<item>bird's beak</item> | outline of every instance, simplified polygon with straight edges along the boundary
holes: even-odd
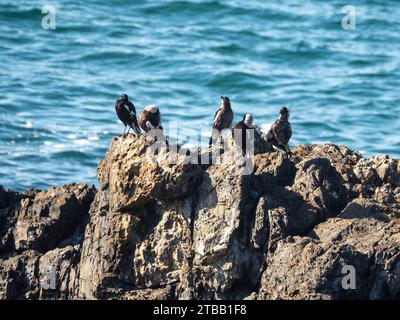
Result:
[[[221,99],[224,100],[224,98],[225,97],[221,96]]]

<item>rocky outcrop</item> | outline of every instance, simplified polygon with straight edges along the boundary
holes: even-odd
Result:
[[[75,279],[80,258],[80,250],[83,238],[82,234],[89,220],[88,212],[96,191],[94,187],[84,184],[72,184],[55,188],[51,188],[46,191],[30,190],[21,194],[6,190],[0,189],[1,208],[0,213],[0,299],[7,299],[72,298],[76,296],[76,287]]]
[[[279,152],[272,151],[261,135],[256,136],[255,155],[246,160],[232,148],[229,136],[224,139],[225,152],[220,155],[218,147],[191,154],[187,152],[171,153],[165,146],[155,150],[156,142],[127,135],[114,139],[104,159],[97,168],[99,188],[87,185],[68,185],[43,191],[29,190],[22,194],[0,188],[0,298],[5,299],[400,299],[400,161],[381,156],[365,158],[347,148],[328,144],[297,147],[290,158]],[[354,274],[355,287],[345,285],[349,272]],[[214,164],[198,164],[199,158],[217,160]]]

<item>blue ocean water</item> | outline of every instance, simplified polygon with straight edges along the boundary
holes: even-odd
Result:
[[[193,136],[194,130],[209,129],[221,94],[231,98],[236,120],[240,119],[244,112],[251,112],[257,124],[266,129],[274,121],[281,105],[289,106],[294,134],[290,145],[330,142],[347,145],[367,155],[384,154],[399,158],[400,152],[400,1],[357,0],[350,3],[356,10],[356,30],[342,29],[343,1],[292,0],[269,3],[263,0],[195,0],[173,1],[168,0],[102,1],[53,0],[49,2],[26,0],[0,0],[0,184],[12,189],[43,188],[58,184],[83,181],[96,182],[95,171],[98,161],[103,158],[113,136],[121,134],[123,129],[115,114],[114,103],[122,92],[130,95],[138,110],[153,102],[160,107],[164,124],[177,119],[180,137]],[[56,10],[56,30],[42,29],[42,6],[52,4]],[[201,141],[208,141],[204,133]]]

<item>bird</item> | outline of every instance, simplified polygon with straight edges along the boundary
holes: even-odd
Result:
[[[248,142],[250,138],[249,134],[251,133],[247,130],[254,129],[253,124],[253,118],[251,114],[247,113],[243,115],[243,119],[234,125],[233,132],[233,136],[235,140],[235,142],[240,148],[241,146],[242,154],[244,157],[246,155],[247,147],[247,142]]]
[[[146,107],[139,115],[139,123],[141,128],[147,133],[152,130],[155,129],[163,130],[160,111],[158,107],[157,106],[153,104]],[[164,141],[168,149],[169,145],[168,139],[164,136],[163,132],[161,132],[161,134],[161,140]],[[157,135],[156,131],[151,133]]]
[[[127,94],[122,94],[115,104],[115,109],[118,117],[125,126],[125,128],[123,134],[125,134],[126,127],[128,126],[128,134],[131,128],[136,135],[140,135],[141,133],[138,123],[136,115],[136,110],[134,105],[130,100],[129,102],[129,98]]]
[[[289,121],[290,112],[287,107],[283,106],[280,110],[280,115],[278,119],[273,123],[267,135],[267,141],[277,148],[280,149],[289,155],[292,155],[288,145],[289,140],[292,136],[292,132],[291,125]]]
[[[216,112],[213,121],[213,130],[209,143],[210,147],[211,146],[214,139],[215,131],[217,129],[218,133],[223,130],[226,129],[230,128],[233,120],[234,115],[231,107],[231,103],[229,97],[227,97],[221,96],[221,104],[219,108]]]
[[[147,132],[153,129],[159,129],[163,130],[162,124],[161,121],[161,115],[159,109],[156,105],[149,105],[140,113],[139,118],[139,123],[141,128],[146,132]]]

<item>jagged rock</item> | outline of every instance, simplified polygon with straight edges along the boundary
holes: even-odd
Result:
[[[100,161],[97,171],[100,189],[97,193],[92,186],[73,184],[43,191],[29,190],[22,194],[0,188],[0,299],[282,299],[321,299],[400,298],[399,226],[400,210],[399,161],[380,156],[367,159],[343,146],[327,145],[298,146],[291,157],[272,150],[263,133],[256,132],[254,156],[245,159],[235,146],[228,130],[220,145],[190,153],[180,148],[178,154],[170,152],[175,146],[167,147],[148,137],[127,135],[113,140],[104,160]],[[356,290],[342,289],[343,267],[351,265],[356,269]],[[196,164],[202,157],[214,163]]]
[[[13,232],[14,246],[17,251],[29,249],[33,249],[42,252],[55,248],[64,240],[68,239],[81,225],[87,217],[88,207],[94,195],[94,187],[85,185],[71,185],[65,185],[58,188],[51,188],[46,191],[37,191],[34,196],[24,197],[14,209],[14,214],[16,222]]]
[[[298,214],[308,217],[310,225],[314,225],[328,218],[336,215],[344,208],[348,200],[347,190],[344,186],[344,181],[328,159],[324,158],[315,158],[310,160],[304,160],[296,165],[297,171],[294,183],[289,190],[293,191],[301,196],[305,202],[298,210]]]
[[[268,206],[268,202],[267,204],[268,199],[264,196],[259,199],[255,213],[254,225],[252,229],[251,237],[251,241],[252,245],[255,249],[263,249],[265,245],[268,238],[268,230],[271,233],[269,222],[270,224],[268,213],[269,215]]]
[[[1,185],[0,188],[0,210],[4,209],[10,206],[14,203],[19,200],[20,197],[18,193],[8,190],[4,189]]]
[[[85,233],[80,268],[80,298],[94,298],[105,293],[104,286],[118,287],[125,286],[127,290],[159,286],[180,281],[183,265],[188,263],[187,259],[191,238],[188,222],[191,218],[192,205],[191,200],[194,188],[203,175],[199,166],[188,163],[186,155],[178,155],[172,159],[161,149],[157,156],[147,153],[152,145],[142,136],[138,138],[131,137],[114,140],[106,157],[99,166],[98,175],[102,191],[98,192],[90,211],[91,219]],[[171,159],[173,164],[168,163]]]
[[[295,148],[292,152],[301,159],[305,160],[309,160],[315,158],[326,158],[330,160],[332,164],[337,164],[342,163],[348,165],[355,165],[362,157],[360,153],[353,151],[345,146],[340,146],[332,144],[328,144],[316,145],[314,144],[309,146],[307,145],[300,145]]]
[[[0,259],[0,299],[37,299],[40,288],[39,280],[37,276],[38,272],[39,259],[40,255],[38,252],[31,250],[27,250],[27,251],[9,258],[5,257]]]
[[[137,286],[141,288],[157,288],[176,283],[180,281],[187,264],[190,255],[191,237],[188,219],[183,215],[181,210],[176,210],[175,208],[163,213],[161,219],[155,228],[153,232],[136,247],[135,254],[133,258],[133,267]],[[187,209],[190,213],[190,208],[184,208]]]
[[[117,299],[126,300],[165,300],[172,299],[174,296],[174,291],[172,287],[170,286],[167,286],[159,288],[151,289],[134,290],[125,292],[121,295],[115,295]]]
[[[249,276],[250,283],[257,281],[247,272],[257,260],[256,256],[263,253],[252,248],[250,236],[248,231],[254,223],[254,216],[259,196],[257,186],[252,184],[252,176],[239,174],[230,164],[228,163],[219,167],[210,167],[204,174],[198,193],[199,197],[195,209],[195,218],[193,234],[194,267],[200,278],[200,285],[206,292],[200,292],[206,296],[225,293],[234,286],[236,282],[240,280],[245,276]]]
[[[0,255],[13,250],[14,248],[14,241],[12,236],[14,227],[16,220],[13,214],[12,209],[16,203],[20,200],[22,196],[16,192],[6,190],[0,185]]]
[[[255,156],[255,175],[259,178],[260,182],[264,189],[267,188],[272,189],[275,185],[282,186],[292,185],[296,174],[296,170],[295,163],[285,155],[281,152],[269,152],[271,153],[259,154]]]
[[[88,208],[94,196],[95,190],[93,186],[72,184],[55,188],[51,188],[47,191],[29,190],[25,193],[19,194],[10,192],[4,197],[4,188],[2,192],[2,199],[6,198],[0,211],[0,255],[17,250],[18,251],[32,249],[43,252],[56,247],[63,241],[72,236],[74,232],[79,232],[78,227],[84,228],[87,216]]]
[[[388,215],[386,210],[370,200],[364,199],[356,199],[348,205],[339,216],[320,224],[312,231],[308,237],[289,237],[279,242],[274,254],[269,260],[261,281],[260,299],[400,299],[400,255],[398,248],[400,241],[400,226],[398,218],[392,218]],[[354,267],[356,278],[356,289],[345,290],[342,285],[343,278],[347,271],[346,266]]]
[[[78,266],[80,259],[80,245],[73,246],[69,246],[61,248],[57,248],[46,253],[40,257],[39,264],[40,291],[39,296],[40,299],[72,299],[76,297],[78,293]]]
[[[133,281],[132,266],[131,260],[137,240],[139,235],[134,232],[135,225],[139,228],[140,224],[145,228],[145,223],[141,222],[139,218],[129,213],[116,212],[109,210],[109,199],[108,192],[104,191],[98,191],[89,211],[90,217],[90,221],[86,227],[79,268],[79,298],[86,298],[91,299],[96,298],[96,293],[104,291],[102,287],[113,279],[117,282],[121,279],[123,281]],[[148,214],[145,210],[144,214]]]
[[[192,192],[197,179],[200,177],[200,170],[199,166],[186,163],[188,157],[182,156],[171,156],[162,149],[157,157],[158,163],[153,155],[150,142],[142,135],[137,140],[134,136],[129,136],[125,139],[115,139],[106,155],[106,159],[100,162],[98,170],[98,176],[102,190],[109,190],[110,210],[121,211],[141,207],[151,199],[161,201],[168,196],[167,201],[184,197]]]
[[[69,282],[75,277],[73,268],[78,264],[80,255],[79,244],[74,249],[74,254],[66,254],[73,249],[63,248],[69,244],[78,244],[82,239],[82,233],[88,219],[88,209],[95,193],[95,188],[86,184],[72,184],[55,188],[51,188],[47,191],[29,190],[23,194],[13,193],[7,202],[0,211],[0,297],[4,299],[44,299],[51,298],[64,299],[76,297],[76,293],[70,290]],[[42,274],[47,266],[56,268],[60,281],[56,289],[51,289],[51,294],[45,294],[41,285]]]
[[[374,188],[383,184],[384,183],[388,183],[394,186],[400,186],[400,176],[398,170],[398,161],[391,159],[387,156],[376,156],[371,158],[363,158],[358,161],[354,168],[354,171],[356,175],[364,185],[370,186],[370,188]]]
[[[343,184],[348,190],[349,195],[355,187],[360,181],[354,172],[353,168],[362,157],[360,153],[352,151],[352,150],[344,146],[339,146],[331,144],[324,144],[322,145],[310,145],[312,146],[301,145],[295,148],[293,152],[298,162],[311,159],[322,158],[329,159],[331,164],[341,176],[343,180]],[[359,194],[356,191],[355,194]]]

